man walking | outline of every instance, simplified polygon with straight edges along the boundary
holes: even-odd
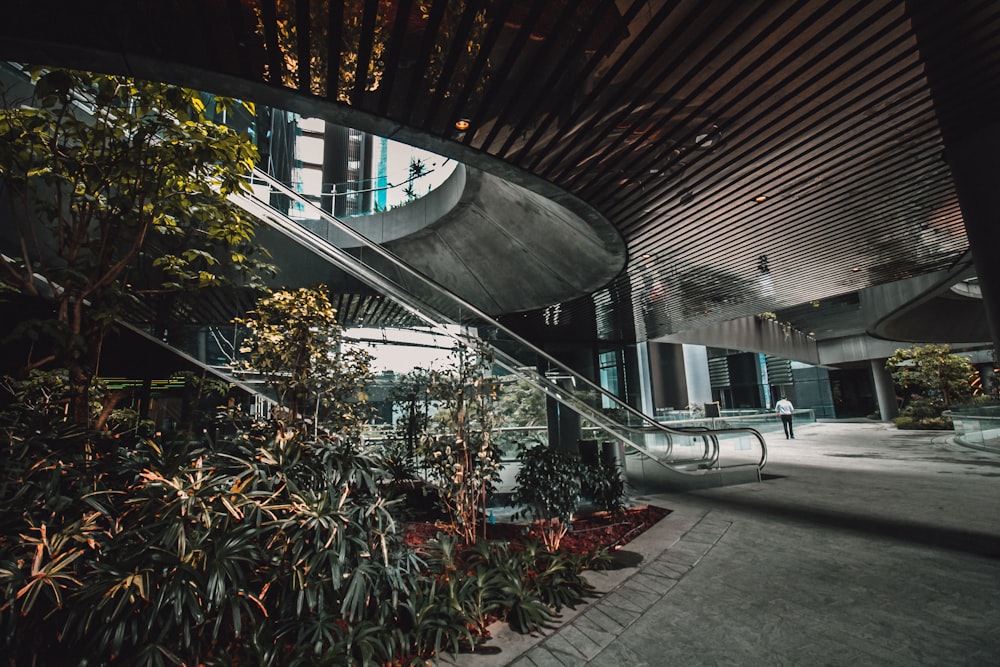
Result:
[[[783,394],[780,399],[775,405],[775,409],[776,413],[781,419],[786,439],[794,439],[792,417],[794,409],[793,405]]]

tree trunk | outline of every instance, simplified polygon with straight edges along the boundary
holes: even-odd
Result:
[[[82,364],[74,361],[67,364],[69,379],[69,402],[70,418],[74,424],[89,427],[90,417],[89,403],[90,399],[90,376]]]
[[[89,428],[93,426],[90,408],[91,396],[90,388],[97,371],[103,341],[104,329],[98,326],[94,331],[72,338],[65,351],[66,366],[69,378],[69,402],[70,418],[74,424]]]

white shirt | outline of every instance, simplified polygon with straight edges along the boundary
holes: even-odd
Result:
[[[777,414],[782,415],[791,415],[794,409],[792,404],[789,400],[785,399],[780,399],[775,405],[775,409]]]

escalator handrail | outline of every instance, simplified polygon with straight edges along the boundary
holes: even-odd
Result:
[[[572,377],[587,388],[606,398],[615,405],[666,436],[690,434],[667,427],[623,402],[598,385],[563,364],[432,279],[414,269],[401,259],[271,176],[254,169],[251,182],[261,182],[272,190],[297,202],[339,231],[348,235],[360,244],[389,262],[394,268],[432,289],[435,294],[450,300],[460,308],[499,331],[543,360],[551,367]],[[374,281],[379,289],[391,291],[404,308],[433,326],[439,327],[442,322],[460,323],[438,312],[422,301],[419,308],[413,305],[415,298],[412,294],[403,294],[401,289],[375,270],[296,222],[286,214],[276,209],[268,202],[263,202],[251,189],[250,193],[232,196],[238,203],[247,200],[256,204],[257,209],[287,232],[292,231],[284,221],[289,220],[296,226],[293,235],[301,243],[317,249],[317,241],[328,247],[322,254],[340,267],[369,281]],[[570,406],[618,439],[641,451],[660,463],[668,466],[635,442],[623,437],[619,430],[630,431],[637,428],[616,422],[594,408],[576,399]],[[504,357],[500,365],[558,400],[558,394],[566,394],[555,383],[536,371],[528,378],[522,368],[524,361],[510,357],[494,346],[494,351]],[[757,439],[762,449],[761,467],[766,460],[766,446],[760,433],[751,428],[713,429],[714,435],[735,434],[748,435]],[[435,318],[428,317],[421,309],[435,312]],[[444,331],[450,336],[455,337],[454,332]]]

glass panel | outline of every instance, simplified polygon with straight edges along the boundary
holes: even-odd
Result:
[[[657,477],[705,474],[707,470],[744,466],[759,468],[767,460],[764,439],[757,431],[747,428],[711,430],[700,426],[682,430],[665,426],[627,405],[601,387],[582,376],[410,267],[383,248],[365,238],[345,224],[313,206],[296,193],[263,173],[254,174],[253,194],[233,198],[242,206],[304,246],[393,299],[426,324],[432,330],[464,342],[481,339],[492,347],[496,365],[505,372],[582,415],[584,429],[590,429],[602,440],[619,441],[630,449],[636,450],[652,462]],[[308,222],[301,225],[267,204],[279,193],[312,213]],[[330,240],[344,236],[360,247],[347,253]]]

